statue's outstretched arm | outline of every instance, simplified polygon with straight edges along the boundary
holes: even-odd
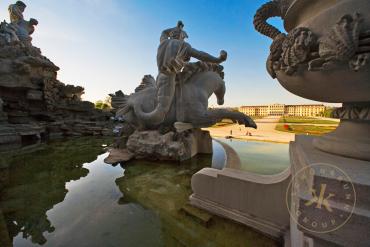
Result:
[[[221,50],[220,55],[218,58],[211,55],[205,52],[199,51],[193,48],[191,48],[190,51],[190,56],[195,58],[201,61],[205,62],[216,63],[218,64],[223,62],[227,59],[227,55],[226,51]]]

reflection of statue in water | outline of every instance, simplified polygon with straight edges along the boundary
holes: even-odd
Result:
[[[0,169],[0,178],[4,176],[4,182],[0,186],[0,214],[2,211],[8,233],[11,240],[20,235],[23,239],[29,239],[33,244],[44,245],[47,241],[47,233],[51,233],[56,230],[48,216],[47,212],[57,204],[64,200],[68,192],[66,185],[67,182],[79,180],[79,179],[88,175],[89,171],[83,164],[94,161],[101,152],[101,141],[97,140],[92,143],[92,139],[86,140],[82,139],[65,142],[59,142],[48,146],[46,150],[42,151],[36,155],[31,154],[19,155],[8,161],[11,169]],[[0,223],[0,232],[2,227]]]
[[[24,20],[23,13],[24,12],[26,7],[27,7],[26,4],[21,1],[17,1],[15,4],[11,4],[8,9],[10,17],[11,24],[9,25],[13,26],[19,39],[20,40],[26,42],[31,42],[32,38],[29,36],[34,32],[35,28],[34,26],[38,24],[37,20],[32,18],[28,21]]]

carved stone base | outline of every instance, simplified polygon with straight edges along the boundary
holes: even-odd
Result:
[[[191,158],[198,154],[212,154],[212,139],[208,131],[203,131],[199,129],[194,129],[187,132],[177,133],[173,132],[169,132],[165,134],[161,134],[157,131],[135,131],[128,139],[127,144],[125,149],[112,149],[109,156],[104,162],[111,164],[127,161],[133,159],[161,160],[176,161],[183,161]]]
[[[370,122],[366,123],[352,121],[342,120],[338,128],[333,132],[321,137],[314,139],[313,143],[315,147],[323,151],[343,156],[357,159],[366,160],[370,161]]]
[[[291,238],[284,246],[304,247],[309,246],[315,247],[332,246],[369,246],[370,240],[369,230],[370,226],[370,162],[356,159],[352,159],[330,154],[319,150],[312,145],[314,137],[298,135],[295,141],[290,144],[290,155],[292,175],[292,191],[289,197],[290,204],[291,220],[290,228]],[[314,195],[310,189],[314,189],[315,193],[326,200],[326,204],[331,210],[324,206],[318,207],[319,203],[312,201]],[[308,203],[310,201],[315,203]]]
[[[290,181],[290,167],[278,174],[272,175],[262,175],[239,170],[237,163],[241,162],[236,152],[228,144],[222,143],[226,155],[225,164],[223,169],[205,168],[196,173],[192,176],[191,183],[193,193],[190,197],[190,204],[216,215],[230,219],[253,228],[276,239],[281,239],[284,235],[289,227],[289,214],[285,199],[288,185]]]
[[[322,137],[314,138],[313,145],[317,148],[326,152],[352,158],[370,161],[370,112],[369,103],[365,103],[361,105],[352,105],[346,104],[341,108],[337,109],[334,113],[334,117],[341,118],[341,122],[336,130]]]

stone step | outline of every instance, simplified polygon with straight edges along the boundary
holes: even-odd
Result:
[[[209,213],[201,209],[195,207],[187,203],[179,210],[183,212],[187,215],[191,217],[203,225],[207,227],[209,227],[211,223],[212,219],[213,216]]]

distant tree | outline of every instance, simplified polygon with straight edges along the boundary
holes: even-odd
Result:
[[[322,113],[323,117],[331,118],[332,116],[331,115],[333,111],[335,108],[331,107],[327,107],[329,108],[326,108],[324,112]]]
[[[105,104],[109,106],[109,108],[113,108],[111,106],[111,97],[109,96],[107,96],[104,101]]]
[[[112,108],[111,107],[110,104],[106,103],[105,101],[99,100],[95,102],[95,108],[103,110],[107,110]]]

